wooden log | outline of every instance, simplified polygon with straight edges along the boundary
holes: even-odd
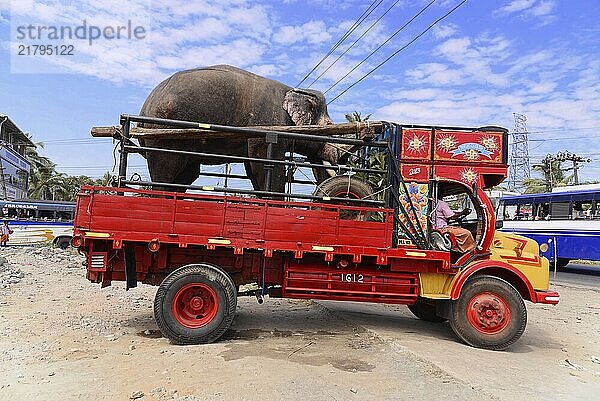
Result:
[[[369,123],[353,123],[335,124],[323,126],[312,125],[302,126],[253,126],[248,128],[273,131],[298,133],[322,136],[334,136],[355,134],[357,139],[369,139],[381,132],[383,125],[381,122],[373,122]],[[133,138],[142,139],[233,139],[240,138],[241,133],[227,132],[218,132],[205,129],[193,129],[187,128],[183,129],[163,128],[146,128],[132,127],[129,132]],[[120,126],[111,126],[107,127],[93,127],[91,132],[92,137],[101,138],[119,138],[120,134]],[[247,133],[247,138],[259,137],[264,136],[260,134]]]

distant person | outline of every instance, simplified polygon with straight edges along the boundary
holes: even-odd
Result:
[[[451,209],[447,203],[440,199],[436,199],[434,202],[434,208],[435,212],[433,225],[435,229],[443,233],[450,233],[456,237],[456,248],[451,249],[457,251],[464,253],[473,250],[475,247],[474,239],[470,231],[461,227],[449,226],[449,221],[456,220],[463,216],[467,216],[471,211],[467,208],[460,212],[456,213]]]
[[[0,246],[5,247],[3,246],[7,246],[7,242],[9,241],[9,236],[14,232],[9,228],[8,221],[5,220],[1,226]]]

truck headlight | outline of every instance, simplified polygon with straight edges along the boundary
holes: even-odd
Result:
[[[540,251],[543,252],[547,252],[549,248],[548,244],[546,243],[542,243],[539,247]]]

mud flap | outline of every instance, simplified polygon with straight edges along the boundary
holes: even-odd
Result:
[[[124,249],[125,267],[126,290],[137,287],[136,265],[135,250],[133,247],[127,247]]]

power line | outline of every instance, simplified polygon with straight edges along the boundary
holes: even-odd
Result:
[[[433,0],[423,8],[415,15],[401,27],[396,31],[387,39],[383,42],[374,50],[362,60],[354,67],[327,89],[324,93],[325,94],[327,93],[336,86],[353,72],[384,46],[407,26],[431,6],[431,5],[438,0]]]
[[[384,13],[363,32],[347,49],[343,52],[316,78],[308,85],[308,89],[315,83],[330,69],[350,50],[384,17],[400,0],[396,0]]]
[[[381,4],[383,0],[374,0],[369,6],[359,17],[353,24],[346,32],[317,64],[312,69],[295,87],[299,87],[320,65],[342,44],[354,31],[358,26],[362,24],[367,17]],[[374,8],[373,5],[377,2],[378,2]]]
[[[392,54],[382,62],[375,67],[357,81],[344,90],[328,103],[329,104],[336,100],[353,87],[359,83],[382,66],[421,37],[430,30],[436,25],[444,19],[450,15],[460,7],[468,1],[464,0],[453,8],[441,17],[435,21],[427,28],[415,37],[405,45]],[[437,0],[432,0],[431,2],[400,29],[402,29],[406,26],[423,12],[432,4]],[[342,80],[340,80],[327,90],[331,89],[336,85]],[[354,68],[355,70],[358,66]]]
[[[583,130],[600,129],[600,127],[596,126],[597,127],[592,127],[572,128],[566,128],[552,129],[542,130],[532,131],[528,131],[527,134],[544,134],[550,132],[563,132],[578,131]]]

